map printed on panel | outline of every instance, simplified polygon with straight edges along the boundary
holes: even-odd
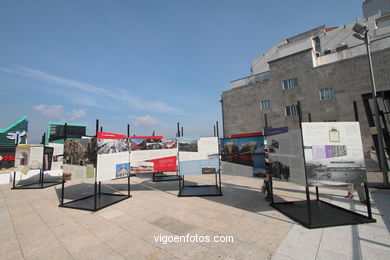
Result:
[[[360,130],[359,122],[316,122],[314,123],[302,123],[302,128],[307,171],[308,177],[308,182],[310,186],[330,185],[341,185],[347,183],[361,183],[366,182],[366,175],[364,158]]]

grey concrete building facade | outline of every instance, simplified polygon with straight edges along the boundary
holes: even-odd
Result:
[[[377,14],[380,12],[381,13],[385,13],[390,12],[390,0],[365,0],[362,5],[364,17],[366,18]]]
[[[354,23],[342,27],[334,28],[320,27],[282,41],[252,62],[252,76],[232,81],[230,90],[223,92],[221,97],[222,107],[224,136],[262,131],[265,126],[272,127],[279,127],[288,126],[291,130],[299,127],[298,117],[294,106],[299,101],[302,107],[303,121],[309,121],[309,115],[313,122],[332,121],[355,121],[354,100],[357,105],[364,149],[367,157],[373,145],[370,126],[363,102],[363,95],[371,93],[371,84],[367,57],[364,43],[354,38],[352,28]],[[390,23],[390,15],[376,15],[362,21],[368,25],[370,29],[372,56],[376,83],[378,92],[390,90]],[[381,110],[389,110],[388,104],[380,100]]]

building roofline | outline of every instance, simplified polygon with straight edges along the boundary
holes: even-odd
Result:
[[[300,54],[304,52],[306,52],[313,49],[311,48],[313,47],[309,47],[307,48],[297,52],[292,53],[288,55],[279,57],[268,61],[268,63],[271,63],[279,60],[282,59],[293,56],[294,55]]]
[[[0,133],[4,133],[7,132],[7,131],[15,126],[25,120],[27,120],[27,115],[25,115],[23,116],[17,120],[11,123],[5,127],[4,128],[0,128]]]
[[[46,138],[45,142],[48,143],[49,143],[50,135],[50,126],[53,125],[65,125],[65,123],[63,122],[48,122],[48,124]],[[81,124],[67,123],[67,126],[76,126],[87,127],[87,125],[85,124]]]
[[[264,71],[266,72],[262,72],[248,76],[242,77],[238,79],[232,80],[231,79],[230,83],[240,80],[254,76],[259,75],[266,73],[269,73],[269,71]]]
[[[63,122],[48,122],[48,125],[65,125],[65,123]],[[84,124],[79,124],[71,123],[67,123],[68,126],[85,126],[85,127],[88,125]]]

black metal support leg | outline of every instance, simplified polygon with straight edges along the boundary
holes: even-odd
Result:
[[[41,169],[41,173],[40,184],[42,189],[43,189],[44,177],[44,171],[45,170]]]
[[[64,203],[64,189],[65,179],[63,176],[62,180],[61,193],[61,205],[60,203],[61,207]]]
[[[182,178],[181,179],[179,174],[179,192],[178,196],[182,195],[181,194],[181,188],[182,190],[181,186],[181,182]]]
[[[368,215],[369,218],[372,219],[371,205],[370,202],[369,192],[367,183],[364,183],[365,192],[366,196],[367,209]]]
[[[319,200],[319,191],[318,186],[314,187],[316,188],[316,200]]]
[[[13,188],[15,188],[16,175],[16,171],[14,171],[13,180]]]
[[[128,174],[128,197],[131,197],[130,192],[130,174]]]
[[[97,206],[97,183],[95,180],[94,191],[94,209],[96,212]]]
[[[306,198],[307,206],[308,222],[310,226],[312,222],[311,210],[310,201],[310,197],[309,188],[310,187],[306,186]]]
[[[222,192],[222,188],[221,179],[221,173],[219,173],[219,187],[221,192]]]
[[[274,202],[273,187],[272,175],[269,182],[270,188],[269,186],[271,200],[271,204],[275,203]]]

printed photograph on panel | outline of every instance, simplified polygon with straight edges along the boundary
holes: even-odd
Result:
[[[178,148],[180,152],[198,152],[198,140],[180,140],[178,143]]]
[[[130,163],[123,163],[121,164],[116,164],[116,178],[118,178],[127,177],[130,172]]]
[[[64,164],[79,165],[81,166],[86,165],[96,165],[96,152],[97,148],[96,143],[96,138],[83,138],[82,139],[70,140],[66,140],[64,144]]]
[[[306,183],[301,137],[300,129],[289,130],[288,127],[279,127],[265,130],[267,142],[268,156],[270,173],[273,178],[276,178],[281,180],[288,181],[301,185],[305,185]]]
[[[361,183],[366,182],[366,173],[365,166],[362,143],[360,133],[360,127],[358,122],[316,122],[314,123],[303,123],[302,125],[305,150],[306,166],[308,177],[308,182],[310,186],[333,185],[342,185],[348,183]]]
[[[100,154],[107,154],[114,153],[125,152],[129,151],[129,145],[127,140],[125,139],[97,139],[97,153]]]
[[[150,150],[163,149],[163,143],[162,139],[142,138],[131,138],[130,142],[132,151],[139,150]]]
[[[264,141],[264,136],[255,136],[253,137],[249,137],[227,138],[221,139],[221,160],[227,162],[239,164],[253,167],[253,176],[265,176],[265,164]]]

